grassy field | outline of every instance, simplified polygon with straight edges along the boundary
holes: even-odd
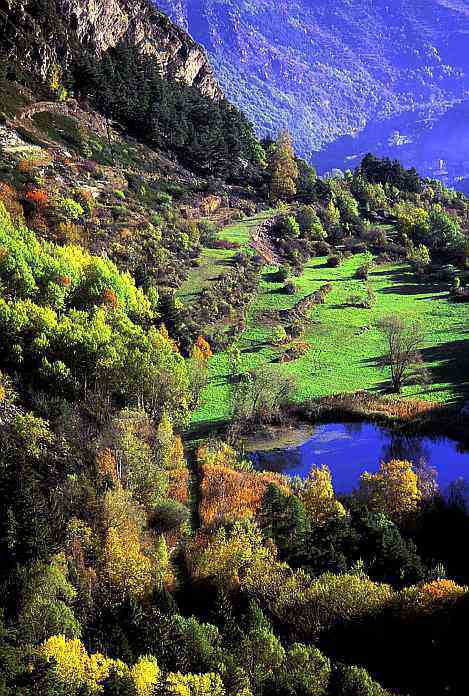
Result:
[[[198,295],[203,288],[231,269],[234,256],[238,253],[238,249],[234,250],[214,249],[204,248],[199,258],[200,265],[192,271],[186,281],[182,284],[177,293],[178,297],[186,304],[196,301]],[[243,247],[247,247],[251,234],[260,222],[270,217],[272,211],[266,211],[226,227],[219,233],[219,238],[238,243]]]
[[[376,363],[384,351],[383,339],[374,324],[385,314],[396,312],[411,319],[417,318],[424,323],[427,332],[422,354],[431,374],[431,384],[425,388],[407,387],[403,397],[413,397],[449,403],[469,397],[469,310],[467,305],[454,303],[448,300],[448,284],[420,283],[407,265],[389,265],[376,267],[370,274],[370,282],[376,295],[376,304],[371,310],[348,307],[345,302],[351,294],[363,294],[364,283],[354,278],[355,269],[364,261],[358,254],[336,269],[326,267],[325,258],[314,258],[307,264],[303,275],[295,280],[298,292],[292,297],[281,292],[281,284],[272,281],[274,268],[265,268],[257,297],[250,306],[247,328],[240,340],[244,369],[251,369],[267,364],[286,373],[295,375],[298,386],[296,397],[300,402],[308,398],[366,389],[378,394],[383,393],[387,385],[386,376]],[[328,282],[334,286],[325,304],[314,309],[304,337],[312,347],[300,360],[285,364],[278,363],[279,349],[271,345],[272,322],[264,317],[266,310],[289,309],[301,298]],[[203,394],[201,404],[193,417],[193,426],[198,427],[226,419],[230,414],[232,394],[228,379],[228,362],[226,354],[220,353],[212,358],[210,364],[210,383]],[[210,274],[225,257],[218,256],[219,252],[209,251],[195,277],[190,278],[181,292],[195,293],[209,280]],[[224,229],[220,236],[226,238],[248,239],[249,229],[254,223],[250,220],[231,228]]]

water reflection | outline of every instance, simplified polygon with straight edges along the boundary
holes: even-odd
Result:
[[[302,445],[267,451],[258,451],[250,455],[256,467],[305,478],[313,466],[328,465],[331,471],[334,486],[337,493],[348,493],[357,487],[361,473],[365,470],[371,472],[377,471],[381,460],[406,459],[411,461],[420,468],[425,467],[425,476],[430,490],[436,477],[440,491],[445,495],[461,501],[469,501],[469,453],[463,451],[456,442],[444,438],[434,439],[427,437],[408,436],[385,429],[369,423],[332,423],[318,426],[313,436]]]
[[[381,458],[385,461],[389,461],[393,459],[415,461],[413,462],[423,461],[428,462],[431,454],[431,449],[428,441],[421,437],[402,434],[403,433],[390,432],[383,446],[383,450]]]

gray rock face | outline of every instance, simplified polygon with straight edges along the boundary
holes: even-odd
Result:
[[[215,78],[204,50],[182,29],[176,26],[147,0],[51,0],[48,4],[46,19],[38,13],[36,0],[5,0],[9,11],[7,23],[8,35],[0,39],[0,50],[45,80],[52,66],[56,63],[66,69],[79,52],[88,51],[98,56],[122,42],[128,42],[138,48],[141,53],[156,57],[164,77],[177,79],[197,88],[205,95],[213,99],[219,99],[224,95]]]

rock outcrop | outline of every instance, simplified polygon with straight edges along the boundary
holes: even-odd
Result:
[[[204,50],[182,29],[174,25],[166,15],[157,9],[147,0],[0,0],[0,49],[2,54],[46,81],[52,66],[58,65],[66,70],[81,52],[89,52],[99,57],[107,51],[123,42],[128,42],[144,54],[154,56],[161,68],[163,76],[182,81],[189,85],[197,87],[204,95],[214,99],[223,98],[223,93],[215,78]]]

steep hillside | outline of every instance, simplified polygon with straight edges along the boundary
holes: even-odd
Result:
[[[175,20],[185,26],[206,48],[226,93],[255,123],[260,133],[266,134],[286,125],[292,132],[297,146],[302,154],[314,160],[316,150],[344,135],[355,136],[374,123],[380,133],[373,143],[382,151],[396,129],[393,119],[401,116],[400,139],[416,141],[451,104],[467,98],[469,86],[469,56],[465,48],[469,27],[469,5],[468,1],[419,0],[415,2],[379,0],[322,0],[312,3],[308,0],[276,2],[265,0],[259,3],[205,0],[190,2],[186,0],[157,0],[157,4]],[[338,165],[346,156],[360,153],[359,147],[343,147],[336,158]],[[415,164],[427,173],[428,163],[417,154]]]
[[[203,50],[188,34],[170,22],[167,17],[145,0],[109,0],[105,3],[96,2],[87,3],[76,0],[3,0],[0,4],[0,21],[4,22],[0,42],[1,53],[16,61],[45,80],[56,64],[68,70],[84,51],[99,57],[120,44],[127,43],[136,47],[140,53],[155,57],[164,77],[178,79],[189,85],[197,87],[203,94],[212,98],[222,98],[222,93],[213,75],[211,67]]]

